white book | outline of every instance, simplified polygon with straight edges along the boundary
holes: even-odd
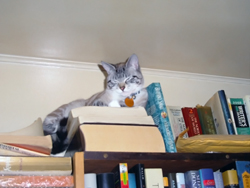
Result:
[[[149,188],[164,188],[163,177],[163,173],[161,168],[145,168],[145,177],[146,187]]]
[[[186,125],[184,119],[181,108],[180,106],[166,106],[167,108],[167,113],[169,117],[169,119],[171,126],[174,137],[176,139],[179,135],[182,132],[186,129]],[[187,132],[184,136],[184,138],[187,138],[188,136]]]
[[[176,176],[177,188],[185,188],[185,180],[184,173],[176,173]]]

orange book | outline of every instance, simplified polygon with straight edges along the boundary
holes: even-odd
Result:
[[[69,175],[70,176],[0,176],[0,187],[71,187],[73,188],[74,186],[74,180],[73,176]]]

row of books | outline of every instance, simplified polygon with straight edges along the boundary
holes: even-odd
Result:
[[[110,172],[95,174],[97,173],[88,173],[84,174],[84,181],[85,187],[92,188],[103,188],[107,187],[114,188],[155,188],[153,187],[164,188],[168,187],[171,188],[220,188],[226,187],[239,188],[247,188],[250,184],[250,161],[235,161],[216,171],[211,168],[205,168],[194,170],[190,170],[186,172],[170,173],[165,174],[161,168],[145,168],[143,164],[137,164],[130,168],[129,168],[127,163],[120,163]]]
[[[70,187],[74,187],[74,178],[72,174],[73,166],[71,157],[37,157],[15,156],[0,156],[0,187]]]
[[[250,135],[250,95],[246,95],[245,97],[241,98],[228,98],[226,95],[224,90],[220,90],[213,95],[204,105],[205,106],[199,105],[195,107],[167,106],[165,102],[160,83],[152,83],[147,87],[148,95],[148,101],[146,108],[147,113],[153,117],[155,123],[158,127],[163,137],[166,148],[166,152],[176,152],[175,141],[178,136],[182,132],[187,128],[189,128],[189,130],[185,137],[191,137],[196,135],[207,134],[214,134],[233,135],[237,134],[246,135]]]

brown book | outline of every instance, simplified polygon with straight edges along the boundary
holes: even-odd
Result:
[[[71,158],[69,157],[36,157],[8,156],[10,157],[4,156],[0,156],[0,174],[3,175],[71,175],[72,171],[72,165]]]
[[[59,176],[53,175],[55,176],[0,176],[0,187],[44,187],[57,187],[64,188],[62,187],[73,188],[74,186],[74,179],[72,175],[64,176]]]
[[[128,125],[106,124],[89,124],[87,123],[80,126],[80,130],[83,150],[86,151],[98,151],[121,152],[160,152],[165,153],[165,147],[163,139],[160,132],[156,126],[144,125]]]
[[[74,183],[74,187],[76,188],[80,188],[84,187],[84,153],[82,152],[75,152],[73,158],[73,169]]]

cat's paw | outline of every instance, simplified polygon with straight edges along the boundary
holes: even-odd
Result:
[[[107,104],[101,101],[97,100],[98,101],[94,101],[93,106],[109,106]]]
[[[58,129],[60,123],[60,119],[54,116],[47,116],[44,121],[43,124],[43,128],[44,132],[46,135],[50,135],[56,133]]]

